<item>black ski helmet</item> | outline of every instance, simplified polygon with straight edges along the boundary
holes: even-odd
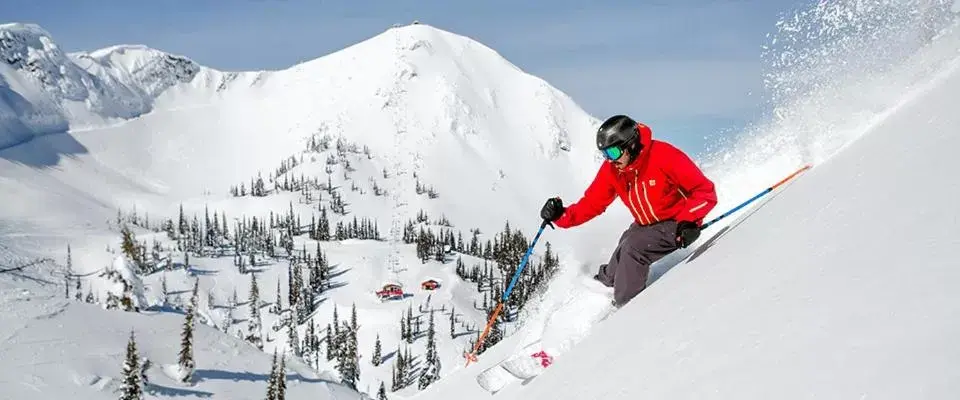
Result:
[[[602,150],[612,146],[619,146],[627,150],[631,158],[635,158],[639,152],[641,145],[636,121],[625,115],[615,115],[604,121],[598,129],[596,135],[596,142],[598,150]]]

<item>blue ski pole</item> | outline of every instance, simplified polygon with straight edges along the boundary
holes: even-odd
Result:
[[[544,229],[548,225],[555,230],[554,226],[549,221],[544,220],[539,229],[532,242],[526,251],[517,270],[514,274],[508,286],[501,297],[484,330],[475,344],[472,352],[465,354],[467,361],[466,365],[469,365],[471,361],[476,361],[476,354],[490,330],[494,322],[503,308],[503,307],[519,277],[524,269],[532,252]]]

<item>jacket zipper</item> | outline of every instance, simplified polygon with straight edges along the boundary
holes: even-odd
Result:
[[[633,183],[633,191],[628,190],[628,198],[633,209],[633,211],[640,221],[641,225],[647,225],[650,223],[648,217],[644,211],[639,193],[639,189],[637,185],[639,173],[635,171],[635,179]],[[639,203],[640,207],[633,203],[633,195],[636,195],[636,203]]]
[[[643,186],[643,188],[644,198],[648,207],[650,211],[650,213],[657,222],[661,221],[660,220],[656,215],[653,208],[651,203],[649,200],[646,188],[646,181],[644,180],[640,182]]]

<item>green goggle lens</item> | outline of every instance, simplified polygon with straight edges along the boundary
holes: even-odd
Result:
[[[602,150],[604,156],[610,160],[615,160],[619,159],[622,155],[623,151],[620,147],[616,146],[606,148]]]

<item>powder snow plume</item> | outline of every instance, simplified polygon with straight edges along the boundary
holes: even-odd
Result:
[[[889,0],[881,1],[839,0],[821,2],[809,8],[783,14],[763,50],[768,114],[735,137],[719,139],[702,160],[704,169],[717,184],[720,202],[709,219],[733,207],[781,179],[803,165],[823,163],[884,118],[890,110],[910,98],[910,94],[934,77],[957,57],[960,36],[955,27],[957,14],[950,11],[953,0]]]

